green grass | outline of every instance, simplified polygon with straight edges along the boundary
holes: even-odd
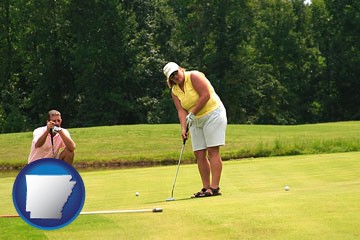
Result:
[[[223,160],[254,157],[279,156],[305,154],[340,152],[360,151],[360,121],[354,122],[344,122],[287,126],[261,125],[229,125],[227,131],[226,146],[221,149]],[[164,124],[162,125],[128,125],[69,129],[72,136],[77,145],[75,161],[76,166],[87,165],[98,167],[109,165],[133,164],[140,165],[150,165],[172,163],[177,163],[182,142],[180,138],[180,129],[178,124]],[[26,163],[30,148],[32,137],[31,131],[24,133],[0,134],[0,166],[21,167]],[[194,159],[189,142],[186,146],[183,158],[184,163],[194,163]]]
[[[257,125],[229,125],[227,132],[227,145],[221,149],[223,160],[249,158],[245,160],[224,162],[224,171],[221,184],[224,196],[213,198],[187,200],[190,194],[201,188],[195,164],[181,166],[175,193],[177,202],[164,202],[170,193],[176,166],[114,170],[85,171],[80,170],[86,186],[87,196],[83,211],[163,207],[165,212],[156,214],[151,213],[83,216],[79,216],[71,225],[59,230],[51,231],[42,231],[29,226],[20,219],[0,219],[0,239],[187,239],[191,238],[204,239],[353,239],[360,238],[360,232],[357,227],[360,207],[359,166],[360,148],[360,122],[339,122],[331,123],[289,126]],[[80,169],[81,165],[100,167],[123,164],[154,165],[177,162],[181,145],[179,124],[167,124],[165,125],[137,125],[100,127],[69,129],[77,145],[75,164]],[[0,134],[0,169],[22,167],[26,163],[32,137],[31,131],[24,133]],[[15,213],[11,197],[11,190],[16,172],[0,172],[0,214]],[[183,163],[193,163],[194,159],[189,141],[185,148]],[[301,156],[261,158],[252,159],[251,157],[285,156],[283,155],[303,155]],[[338,152],[353,152],[337,154],[309,155],[303,154],[337,153]],[[290,192],[283,191],[284,185],[290,185]],[[137,198],[133,195],[137,190],[141,195]]]
[[[189,199],[190,194],[200,189],[200,180],[195,164],[181,165],[175,190],[176,201],[166,203],[165,199],[169,197],[176,166],[165,166],[114,170],[80,171],[86,187],[86,200],[83,211],[122,209],[137,209],[159,207],[164,209],[164,213],[140,213],[105,215],[81,215],[70,225],[58,230],[42,231],[28,225],[21,219],[0,219],[0,239],[7,239],[139,239],[285,239],[349,240],[360,238],[360,231],[358,227],[360,220],[360,180],[359,176],[360,162],[360,151],[350,153],[324,154],[282,157],[256,158],[239,161],[235,160],[224,162],[223,174],[221,184],[223,196],[203,199]],[[0,173],[0,214],[8,214],[15,213],[11,198],[12,185],[15,177],[8,174]],[[290,191],[284,191],[284,185],[290,185]],[[135,197],[135,191],[140,192],[140,197]]]

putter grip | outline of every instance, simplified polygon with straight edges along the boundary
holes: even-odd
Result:
[[[187,134],[189,130],[189,126],[187,124],[186,129],[186,134]],[[188,137],[186,138],[184,138],[183,140],[183,144],[184,146]]]

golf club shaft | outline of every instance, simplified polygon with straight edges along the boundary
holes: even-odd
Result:
[[[175,176],[174,179],[173,185],[172,187],[171,198],[173,198],[173,195],[176,182],[177,177],[179,170],[179,169],[181,162],[183,151],[184,151],[185,143],[186,140],[185,140],[182,146],[179,159],[178,162],[178,163]]]
[[[173,186],[172,185],[171,199],[173,199],[173,195],[175,186],[178,173],[181,162],[182,157],[183,153],[187,138],[184,138],[183,141],[182,147],[181,149],[179,158],[177,167],[176,172],[174,179]],[[187,134],[189,130],[189,126],[187,124],[186,128],[186,132]]]

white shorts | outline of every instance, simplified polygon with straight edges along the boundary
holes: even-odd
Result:
[[[227,123],[226,108],[222,105],[215,110],[204,116],[200,118],[195,119],[189,129],[190,133],[193,151],[203,150],[209,147],[221,146],[225,145],[225,136]]]

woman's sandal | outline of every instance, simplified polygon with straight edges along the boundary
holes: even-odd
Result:
[[[223,194],[220,192],[220,188],[219,187],[215,189],[213,188],[208,188],[210,189],[207,189],[211,191],[206,191],[202,197],[218,196]]]
[[[205,194],[207,189],[206,188],[202,188],[199,192],[195,193],[192,195],[191,194],[191,198],[193,198],[204,197],[204,193]]]

